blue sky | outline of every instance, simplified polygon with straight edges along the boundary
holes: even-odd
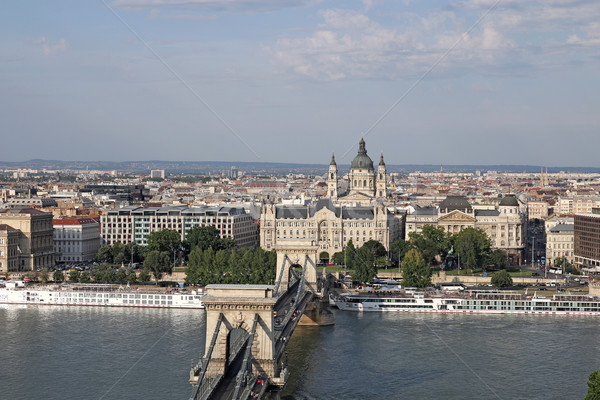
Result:
[[[350,163],[362,134],[373,159],[383,150],[387,164],[529,164],[549,166],[600,166],[596,151],[600,145],[600,3],[596,0],[474,0],[452,1],[374,0],[354,1],[298,0],[130,0],[42,1],[31,0],[6,3],[0,16],[0,161],[18,161],[36,158],[72,160],[174,160],[327,163],[333,151],[339,163]]]

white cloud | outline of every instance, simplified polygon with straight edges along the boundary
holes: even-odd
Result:
[[[47,56],[52,55],[66,51],[68,46],[66,41],[63,37],[56,43],[52,44],[46,37],[41,37],[34,42],[42,46],[43,53]]]
[[[318,80],[330,80],[360,78],[392,78],[413,77],[436,65],[435,74],[453,74],[471,71],[512,74],[515,68],[544,67],[544,63],[554,65],[587,58],[579,49],[600,45],[600,2],[596,0],[501,0],[467,0],[453,3],[443,9],[433,8],[417,14],[404,12],[396,15],[398,23],[390,26],[389,13],[379,20],[380,15],[372,16],[365,11],[341,10],[323,10],[319,11],[322,21],[309,36],[281,38],[270,49],[273,63],[282,69]],[[362,2],[369,9],[376,3],[366,0]],[[564,52],[573,52],[568,62],[564,57]]]
[[[334,80],[346,78],[396,78],[404,76],[413,76],[423,71],[441,58],[448,49],[456,47],[448,58],[471,62],[470,67],[494,61],[498,54],[512,47],[512,42],[491,25],[484,26],[478,31],[465,36],[460,32],[435,32],[434,36],[430,35],[432,23],[423,19],[403,32],[385,27],[377,23],[364,14],[346,10],[327,10],[320,13],[324,21],[310,37],[294,39],[286,38],[279,40],[271,50],[276,65],[317,80]],[[442,17],[437,14],[432,18],[436,21],[453,19],[448,16]],[[447,68],[453,66],[446,61],[440,65]]]

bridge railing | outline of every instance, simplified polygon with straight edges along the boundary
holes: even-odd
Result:
[[[216,344],[216,343],[224,316],[220,312],[217,323],[216,328],[213,334],[210,345],[209,350],[204,359],[203,364],[199,373],[198,380],[191,397],[190,396],[190,400],[196,400],[200,399],[199,395],[201,390],[205,386],[203,382],[209,364],[211,359],[212,353]]]

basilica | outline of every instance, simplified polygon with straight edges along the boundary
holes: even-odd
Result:
[[[356,157],[352,160],[350,171],[348,175],[348,192],[343,194],[339,193],[339,182],[337,165],[333,154],[328,173],[328,196],[333,202],[342,203],[370,204],[374,200],[385,199],[387,195],[386,182],[386,166],[382,154],[376,171],[372,160],[369,156],[368,157],[364,139],[361,139]]]

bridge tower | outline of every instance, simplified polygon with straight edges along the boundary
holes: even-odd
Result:
[[[279,240],[274,247],[277,253],[277,269],[276,276],[280,284],[278,291],[285,291],[289,288],[290,268],[294,265],[299,265],[303,267],[305,276],[305,284],[308,290],[316,294],[318,290],[317,283],[317,263],[319,247],[314,240],[291,239],[286,241]]]
[[[234,330],[241,330],[243,336],[250,335],[253,327],[254,319],[258,318],[251,350],[253,362],[252,369],[263,375],[273,377],[276,373],[275,368],[273,334],[273,308],[278,299],[273,297],[273,285],[208,285],[206,289],[208,295],[203,301],[205,305],[207,314],[206,328],[207,336],[204,354],[212,354],[206,373],[210,375],[225,374],[232,354],[235,350],[231,335]],[[211,348],[211,342],[209,334],[218,331],[213,350]]]

